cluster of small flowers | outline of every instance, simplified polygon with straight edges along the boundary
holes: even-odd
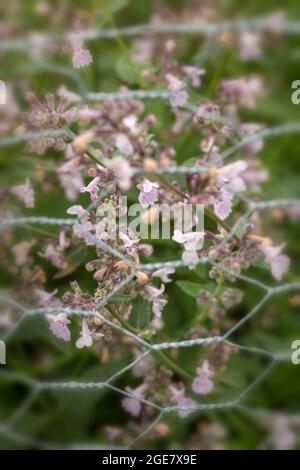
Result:
[[[66,200],[75,202],[81,194],[89,195],[90,200],[86,206],[76,203],[68,208],[67,213],[77,219],[74,226],[60,231],[59,236],[15,244],[11,251],[22,281],[19,295],[30,287],[32,302],[36,301],[45,308],[56,308],[59,313],[48,314],[47,318],[52,333],[61,340],[68,342],[76,335],[75,346],[79,348],[102,344],[114,355],[114,350],[129,348],[125,341],[113,342],[117,334],[102,321],[103,316],[148,339],[158,337],[164,326],[164,310],[168,302],[166,292],[175,270],[171,267],[163,267],[151,272],[140,269],[141,259],[152,255],[154,246],[142,242],[137,235],[121,224],[115,237],[116,222],[101,209],[108,207],[122,215],[121,195],[130,189],[145,211],[145,220],[155,217],[154,203],[203,204],[207,209],[206,215],[214,225],[212,230],[194,231],[197,220],[192,220],[188,231],[175,230],[171,239],[182,251],[182,261],[192,270],[201,257],[210,257],[229,273],[215,266],[209,270],[208,288],[198,288],[197,303],[208,314],[203,317],[202,334],[217,334],[225,329],[224,313],[241,302],[242,294],[231,286],[235,274],[247,269],[262,258],[269,267],[274,278],[280,281],[290,266],[289,258],[283,253],[284,245],[274,246],[272,240],[260,235],[261,222],[253,219],[244,226],[243,233],[227,239],[228,231],[227,220],[239,214],[238,195],[257,192],[269,175],[260,164],[257,154],[264,147],[261,140],[244,148],[243,158],[225,165],[221,155],[221,148],[235,142],[236,134],[220,117],[230,118],[238,129],[250,135],[261,127],[257,123],[239,123],[239,107],[253,107],[264,91],[259,77],[243,77],[239,79],[221,81],[217,94],[217,103],[211,102],[199,103],[195,112],[185,107],[189,98],[189,87],[201,87],[205,71],[193,66],[178,67],[170,62],[162,77],[171,93],[170,102],[176,121],[171,130],[172,139],[185,125],[202,138],[199,144],[201,155],[193,159],[194,172],[188,172],[181,182],[161,176],[164,170],[176,166],[174,146],[162,146],[151,132],[156,120],[153,115],[145,115],[144,103],[133,100],[119,102],[111,101],[91,106],[81,104],[80,97],[63,87],[58,92],[58,105],[53,95],[48,95],[44,104],[32,94],[28,95],[32,110],[23,114],[24,130],[35,131],[71,126],[77,134],[72,141],[64,137],[43,137],[30,143],[29,150],[42,156],[51,146],[64,153],[65,157],[57,166],[56,175],[65,192]],[[200,358],[189,388],[179,380],[177,372],[164,367],[154,368],[154,359],[148,358],[135,368],[135,375],[143,378],[143,382],[127,392],[135,396],[122,399],[122,407],[134,417],[140,416],[144,408],[140,398],[156,399],[162,403],[167,401],[179,406],[179,416],[186,417],[197,403],[187,394],[208,395],[216,389],[219,374],[224,373],[231,349],[220,345],[205,348],[205,354]],[[85,263],[86,271],[92,274],[93,292],[84,292],[76,280],[71,283],[72,292],[66,292],[61,300],[56,291],[46,292],[46,270],[33,262],[35,258],[48,262],[56,269],[56,278],[72,274],[78,266],[74,261],[74,251],[83,245],[95,255]],[[28,178],[25,183],[8,189],[1,194],[2,199],[15,196],[29,209],[34,207],[34,190]],[[133,305],[138,298],[151,307],[152,312],[143,328],[133,327],[132,318]],[[73,39],[74,67],[87,66],[92,60],[81,40]],[[71,317],[67,312],[72,309],[79,309],[88,314],[80,319],[80,333],[72,329]],[[106,302],[107,296],[129,276],[132,265],[135,270],[131,280]],[[196,321],[192,328],[186,329],[185,336],[199,335],[199,325]],[[216,291],[211,289],[211,279],[217,283]],[[155,397],[155,384],[159,384],[159,394]]]

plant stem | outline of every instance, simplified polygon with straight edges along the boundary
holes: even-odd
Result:
[[[157,350],[153,350],[152,353],[157,355],[158,356],[159,356],[162,361],[167,366],[177,374],[183,378],[189,380],[189,381],[193,379],[193,377],[186,371],[179,366],[167,355],[161,351]],[[131,325],[125,320],[121,317],[119,315],[111,306],[106,305],[106,309],[119,321],[124,328],[131,332],[135,334],[139,334],[139,331]]]
[[[138,330],[131,325],[125,320],[110,306],[106,305],[105,308],[119,321],[124,328],[133,333],[137,335],[138,333],[139,335],[139,330]]]

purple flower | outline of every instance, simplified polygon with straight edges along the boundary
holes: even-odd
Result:
[[[47,314],[46,317],[49,320],[50,324],[50,328],[54,335],[58,338],[62,339],[67,342],[68,341],[70,341],[70,332],[67,325],[71,322],[70,321],[65,313],[61,313],[59,314]]]
[[[140,191],[139,197],[138,198],[139,202],[142,206],[142,207],[146,208],[155,202],[158,198],[158,190],[157,192],[158,185],[157,183],[153,183],[147,179],[145,177],[142,183],[137,185],[137,187]]]
[[[204,360],[202,367],[198,368],[197,369],[197,375],[192,384],[192,389],[194,393],[204,395],[209,394],[213,389],[213,383],[211,379],[213,375],[213,371],[210,369],[209,364],[207,360]]]
[[[21,200],[24,204],[26,208],[34,208],[35,206],[34,195],[34,191],[32,187],[29,179],[27,177],[25,184],[23,185],[15,186],[10,189],[10,192]]]

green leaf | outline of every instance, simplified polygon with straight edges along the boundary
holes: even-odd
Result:
[[[99,0],[101,1],[97,0],[97,9],[99,8],[105,12],[109,11],[112,14],[117,12],[123,8],[128,4],[128,0]]]
[[[123,294],[117,294],[113,296],[108,300],[107,304],[116,304],[132,300],[132,296]]]
[[[207,268],[204,264],[200,264],[195,268],[194,272],[198,275],[197,276],[203,280],[206,280],[207,278]]]
[[[123,56],[117,61],[116,68],[116,70],[120,78],[124,81],[129,84],[134,85],[138,84],[140,79],[140,69],[133,65],[129,62],[127,57]]]
[[[143,329],[144,328],[148,325],[150,319],[152,318],[151,313],[151,303],[139,295],[135,300],[132,305],[133,305],[131,314],[130,319],[130,324],[137,328]]]
[[[202,285],[195,282],[187,281],[177,281],[176,284],[184,293],[194,298],[198,296],[200,289],[204,288],[203,287]]]

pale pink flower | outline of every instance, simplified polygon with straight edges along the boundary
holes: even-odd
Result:
[[[138,134],[140,129],[138,123],[137,116],[133,114],[130,114],[123,119],[123,124],[129,129],[132,134]]]
[[[213,202],[214,212],[221,220],[225,220],[230,214],[232,210],[232,204],[233,194],[223,189],[219,192],[218,197],[214,198]]]
[[[147,386],[146,384],[142,384],[135,389],[131,389],[130,387],[126,387],[127,392],[131,393],[137,397],[138,398],[131,397],[127,397],[123,399],[122,399],[121,403],[123,408],[133,416],[135,417],[139,416],[140,413],[142,409],[142,404],[140,400],[138,400],[144,397],[144,393],[146,390]]]
[[[173,111],[175,115],[176,119],[171,129],[174,134],[178,134],[181,132],[182,128],[185,124],[191,117],[191,113],[189,112],[183,112],[175,108],[174,107]]]
[[[288,421],[284,416],[280,416],[275,422],[275,426],[274,432],[272,438],[274,446],[276,450],[287,450],[292,449],[295,444],[296,440],[296,436],[294,431],[292,430],[290,425],[289,425]]]
[[[242,31],[240,35],[240,56],[243,61],[246,61],[260,57],[261,53],[262,53],[261,48],[261,36],[254,32],[246,31]]]
[[[39,301],[39,305],[41,305],[48,308],[49,307],[54,308],[58,307],[62,307],[62,301],[58,298],[56,297],[57,291],[57,289],[50,293],[47,292],[42,289],[35,289],[35,291],[34,291],[37,296]]]
[[[81,97],[80,95],[69,90],[65,85],[61,85],[58,90],[57,93],[57,95],[61,98],[66,99],[68,102],[73,103],[79,102],[81,101]]]
[[[60,313],[58,314],[47,314],[46,317],[49,320],[50,324],[50,328],[54,335],[58,338],[62,339],[67,342],[68,341],[70,341],[70,332],[67,325],[71,322],[70,321],[65,313]]]
[[[119,428],[115,426],[106,426],[102,428],[106,433],[107,436],[109,440],[113,440],[118,438],[122,436],[123,432],[122,428]]]
[[[240,160],[226,165],[218,170],[217,182],[217,186],[219,189],[218,195],[213,198],[213,202],[214,210],[215,214],[222,220],[226,219],[230,215],[232,208],[232,200],[235,193],[241,192],[245,191],[246,187],[244,179],[241,175],[247,168],[247,162]]]
[[[63,251],[70,246],[70,242],[66,237],[65,231],[61,230],[59,234],[59,250],[62,251]]]
[[[142,207],[146,208],[155,202],[158,198],[158,190],[159,185],[148,180],[148,179],[144,178],[143,182],[137,185],[137,187],[140,191],[140,193],[138,198],[139,202],[142,206]]]
[[[218,118],[220,114],[220,111],[219,106],[213,103],[209,102],[204,102],[199,105],[197,109],[196,113],[193,118],[194,123],[204,124],[206,121],[210,121],[214,119],[214,118]]]
[[[192,390],[197,394],[205,395],[210,393],[213,389],[213,383],[211,379],[213,375],[213,371],[210,368],[209,364],[207,360],[204,360],[203,365],[199,368],[197,368],[197,375],[192,384]]]
[[[82,223],[86,221],[88,216],[88,211],[87,211],[80,205],[76,205],[69,207],[66,212],[70,215],[76,215],[78,218]]]
[[[86,192],[90,193],[91,201],[95,201],[97,198],[98,191],[98,187],[100,180],[100,176],[96,176],[86,187],[82,187],[80,190],[81,193]]]
[[[176,242],[184,245],[185,252],[186,251],[195,251],[200,249],[203,247],[204,237],[204,232],[192,232],[184,233],[181,231],[175,228],[174,233],[172,239]]]
[[[154,51],[155,44],[152,38],[145,38],[134,41],[134,53],[133,57],[135,62],[138,64],[145,64],[150,61],[152,55]]]
[[[153,299],[152,307],[152,311],[154,315],[158,318],[160,318],[161,314],[161,312],[166,305],[167,304],[167,300],[166,299],[158,298],[154,300]]]
[[[84,317],[82,320],[82,328],[81,333],[79,338],[76,342],[76,347],[80,349],[84,347],[88,347],[92,346],[93,342],[92,338],[92,334],[88,326],[87,320]]]
[[[284,243],[283,245],[276,247],[269,245],[260,245],[260,249],[265,256],[266,260],[270,265],[272,274],[274,278],[278,281],[280,281],[285,273],[288,271],[290,264],[290,259],[285,255],[281,253],[284,247]]]
[[[165,289],[164,283],[163,285],[162,283],[159,289],[151,284],[147,284],[145,287],[146,292],[148,295],[149,300],[154,300],[164,293]]]
[[[152,276],[155,277],[159,277],[163,283],[168,283],[173,281],[169,278],[169,275],[173,274],[175,271],[176,270],[172,267],[165,267],[163,268],[162,268],[153,272]]]
[[[185,392],[184,387],[179,388],[174,385],[170,385],[169,389],[170,389],[171,400],[176,403],[176,405],[184,407],[191,407],[191,409],[182,409],[178,411],[178,415],[183,418],[188,416],[193,411],[192,407],[196,404],[192,399],[185,396]]]
[[[127,156],[131,155],[134,151],[132,144],[129,138],[126,134],[121,133],[116,135],[116,146],[118,150],[122,153]]]
[[[166,78],[168,86],[168,89],[172,92],[174,92],[180,89],[184,88],[184,82],[172,74],[166,74],[165,78]]]
[[[191,269],[195,266],[196,263],[199,258],[197,251],[203,247],[204,239],[204,232],[192,232],[184,233],[177,229],[175,229],[172,239],[178,243],[183,244],[184,248],[182,255],[182,259],[187,266]]]
[[[184,82],[180,80],[175,76],[171,74],[166,74],[165,78],[166,78],[168,85],[168,89],[170,90],[171,94],[170,101],[171,105],[175,108],[181,106],[182,106],[186,103],[188,99],[188,95],[184,88],[185,88],[185,86]]]
[[[33,241],[27,242],[29,241],[23,241],[25,242],[21,242],[13,247],[12,251],[15,257],[15,262],[17,266],[21,266],[25,264],[26,264],[28,257],[30,251],[35,242]]]
[[[186,91],[184,90],[180,90],[173,92],[170,98],[170,102],[171,104],[174,108],[184,106],[186,103],[188,99],[188,95]]]
[[[65,269],[67,266],[67,262],[62,258],[62,254],[58,251],[56,246],[55,246],[51,243],[49,243],[46,247],[45,251],[40,253],[39,252],[40,256],[46,259],[52,263],[53,265],[59,269]]]
[[[148,256],[152,255],[154,250],[153,251],[153,246],[149,244],[140,244],[137,248],[139,253],[143,256]]]
[[[12,313],[10,310],[5,310],[4,312],[0,314],[0,327],[5,328],[10,328],[13,326],[13,322]]]
[[[153,359],[150,355],[148,355],[145,357],[132,368],[133,374],[138,377],[145,376],[148,374],[155,365],[155,361]],[[135,349],[134,353],[137,360],[141,355],[141,352]]]
[[[72,59],[74,69],[78,69],[82,67],[85,67],[89,65],[93,62],[93,59],[89,50],[83,47],[83,41],[80,37],[76,38],[75,37],[71,39],[71,45],[73,50],[73,54]]]
[[[133,175],[133,171],[130,165],[130,163],[121,156],[117,156],[111,159],[105,159],[106,167],[114,172],[117,184],[120,190],[125,191],[129,190],[131,185],[131,179]]]
[[[185,265],[186,265],[191,269],[193,269],[195,266],[199,258],[197,251],[190,250],[186,251],[185,249],[182,254],[182,259]]]
[[[246,78],[243,77],[238,79],[224,80],[220,82],[219,91],[220,98],[224,101],[231,104],[235,104],[247,108],[255,108],[257,101],[261,97],[263,93],[263,89],[262,82],[260,78],[255,76],[251,76]]]
[[[135,254],[137,250],[136,246],[139,240],[139,239],[132,234],[130,234],[130,235],[122,231],[120,231],[119,236],[123,243],[123,247],[126,252],[129,256],[131,256]]]
[[[241,129],[246,132],[249,136],[256,134],[262,130],[262,126],[261,124],[253,123],[243,123],[245,124],[241,124]],[[264,140],[262,136],[260,139],[256,139],[252,142],[249,142],[245,148],[246,149],[251,153],[257,153],[262,149],[264,145]]]
[[[155,316],[160,317],[161,313],[161,311],[165,306],[167,304],[167,300],[160,298],[160,296],[164,293],[165,289],[164,283],[163,285],[162,283],[159,289],[154,286],[150,284],[149,284],[145,286],[145,290],[147,297],[152,303],[152,311]]]
[[[84,184],[82,176],[82,170],[79,164],[77,158],[72,158],[58,167],[57,172],[58,177],[60,181],[61,185],[64,189],[66,196],[67,200],[74,201],[77,197],[81,188]]]
[[[84,225],[80,224],[75,224],[73,227],[73,231],[75,236],[79,238],[84,240],[86,245],[88,246],[92,246],[97,244],[97,238],[95,233],[96,231],[96,226],[89,222],[85,222],[85,224]]]
[[[240,174],[245,171],[248,166],[246,162],[242,160],[238,160],[238,161],[228,164],[224,166],[218,170],[218,183],[221,185],[228,184],[227,188],[229,188],[231,192],[235,193],[245,191],[246,187],[243,179]]]
[[[93,59],[89,50],[87,49],[82,48],[74,51],[73,54],[72,60],[74,69],[78,69],[90,65],[93,61]]]
[[[196,67],[190,66],[187,66],[183,67],[184,72],[186,73],[191,80],[193,88],[194,87],[200,87],[202,83],[201,78],[205,73],[205,70],[202,68],[200,69]]]
[[[25,184],[23,185],[15,186],[10,189],[10,192],[21,200],[24,204],[26,208],[34,208],[35,206],[34,195],[34,191],[32,187],[29,179],[27,177]]]

